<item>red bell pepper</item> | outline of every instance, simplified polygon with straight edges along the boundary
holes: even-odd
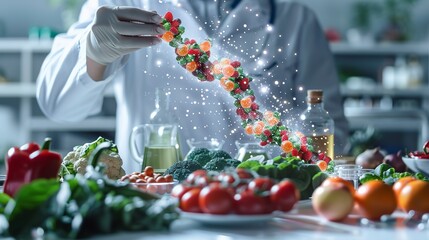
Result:
[[[41,149],[36,143],[29,143],[22,146],[20,148],[16,147],[12,147],[8,152],[6,157],[7,165],[7,173],[3,192],[13,197],[18,190],[22,185],[30,182],[36,179],[43,178],[56,178],[58,175],[62,160],[62,156],[58,153],[49,150],[51,139],[47,138]]]

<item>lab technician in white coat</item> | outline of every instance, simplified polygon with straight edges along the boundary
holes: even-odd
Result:
[[[282,122],[295,117],[306,108],[306,89],[324,89],[324,105],[335,121],[335,140],[336,154],[341,154],[347,141],[348,127],[343,111],[335,65],[326,39],[314,13],[298,3],[276,0],[237,0],[215,1],[210,0],[168,1],[153,1],[143,0],[115,1],[89,0],[84,4],[78,21],[67,32],[56,37],[51,51],[42,65],[37,84],[37,99],[42,110],[50,119],[63,122],[77,122],[99,113],[102,107],[104,93],[109,84],[113,86],[117,106],[116,111],[116,142],[124,162],[124,168],[128,172],[141,170],[139,164],[131,159],[129,149],[129,135],[135,125],[148,123],[150,112],[154,109],[155,89],[161,88],[170,93],[171,113],[177,115],[180,140],[185,155],[187,150],[185,139],[217,138],[225,141],[223,148],[233,155],[237,152],[235,141],[257,141],[253,137],[245,135],[233,105],[234,99],[215,82],[200,82],[176,62],[174,49],[156,37],[164,31],[159,26],[163,14],[170,10],[176,18],[180,18],[186,30],[183,36],[195,39],[200,42],[208,38],[212,39],[212,59],[226,57],[240,61],[245,71],[254,77],[251,87],[255,90],[256,100],[262,109],[276,110],[282,113]]]

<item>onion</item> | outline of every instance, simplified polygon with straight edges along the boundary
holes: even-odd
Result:
[[[369,149],[358,155],[356,159],[356,164],[360,165],[365,169],[372,169],[376,168],[379,164],[383,163],[384,155],[381,153],[379,147],[373,149]]]
[[[385,156],[383,162],[387,164],[388,164],[394,168],[396,172],[405,172],[406,170],[406,166],[402,158],[402,153],[403,152],[399,151],[395,154],[390,154]]]
[[[316,213],[331,221],[341,221],[345,219],[353,209],[354,203],[353,195],[347,188],[344,184],[332,183],[333,184],[319,186],[312,194],[312,205]]]

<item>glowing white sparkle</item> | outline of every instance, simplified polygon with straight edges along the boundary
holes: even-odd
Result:
[[[279,81],[275,81],[274,84],[277,85],[279,84]]]
[[[279,47],[278,52],[282,52],[282,49],[280,48]]]
[[[269,92],[269,87],[267,86],[261,86],[260,91],[262,94],[265,94]]]
[[[156,64],[159,68],[162,64],[162,61],[161,60],[158,60],[157,59]]]
[[[303,87],[301,85],[298,89],[299,91],[303,91]]]
[[[269,53],[265,50],[263,52],[263,54],[267,55],[265,54]]]
[[[266,28],[267,31],[270,32],[274,29],[273,28],[272,25],[267,25]]]

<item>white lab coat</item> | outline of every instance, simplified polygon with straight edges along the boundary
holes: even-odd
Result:
[[[235,114],[234,99],[215,82],[200,82],[176,63],[174,49],[167,44],[163,43],[154,47],[143,49],[124,57],[109,65],[106,74],[106,80],[99,82],[92,81],[86,72],[85,34],[90,26],[97,8],[102,5],[128,5],[156,11],[162,15],[167,11],[173,12],[174,16],[182,20],[182,24],[186,29],[184,36],[201,41],[207,38],[207,34],[194,17],[191,9],[186,1],[115,1],[100,1],[87,1],[82,10],[78,23],[72,26],[66,34],[61,34],[55,38],[53,47],[43,64],[37,83],[37,98],[42,111],[51,119],[64,122],[77,122],[100,112],[103,100],[103,94],[109,84],[113,85],[117,106],[116,141],[127,172],[140,170],[140,166],[131,159],[128,145],[130,132],[134,126],[148,122],[150,113],[154,108],[154,93],[156,87],[162,87],[171,92],[171,107],[179,120],[180,129],[179,136],[184,155],[188,149],[184,140],[190,138],[202,139],[214,137],[225,141],[224,149],[234,155],[237,151],[234,140],[248,141],[257,140],[244,134],[239,117]],[[336,153],[341,153],[346,141],[348,131],[347,122],[344,116],[335,66],[326,40],[314,14],[305,7],[286,1],[278,1],[275,6],[276,16],[271,32],[266,30],[270,14],[268,0],[243,0],[222,22],[212,37],[213,41],[212,59],[223,57],[229,57],[241,61],[246,72],[255,75],[255,80],[250,84],[255,91],[256,101],[261,105],[261,109],[277,110],[281,112],[283,122],[296,118],[296,113],[306,109],[305,97],[307,88],[323,88],[325,107],[335,121],[335,133]],[[179,2],[179,6],[172,2]]]

